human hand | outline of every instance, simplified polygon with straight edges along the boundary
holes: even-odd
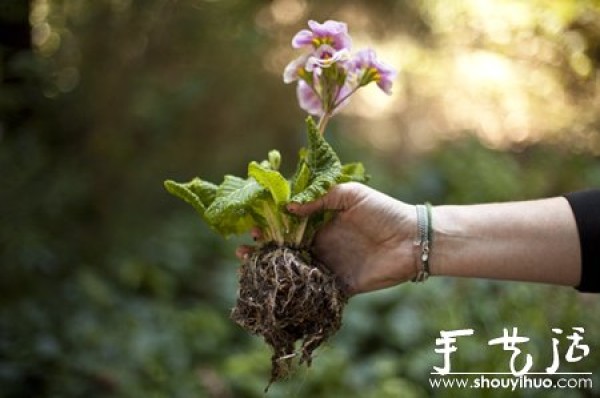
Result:
[[[346,183],[335,186],[323,197],[313,202],[302,205],[294,203],[288,205],[288,210],[296,215],[306,216],[321,210],[334,210],[338,212],[333,220],[317,233],[313,246],[313,250],[318,259],[335,272],[347,286],[350,295],[389,287],[411,279],[417,274],[417,254],[414,243],[416,236],[416,214],[413,206],[404,203],[359,183]]]

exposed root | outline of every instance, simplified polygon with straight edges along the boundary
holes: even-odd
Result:
[[[241,266],[239,272],[239,289],[236,307],[232,309],[231,317],[234,321],[252,334],[261,335],[273,349],[271,378],[269,384],[285,377],[292,371],[295,357],[300,364],[305,363],[310,367],[313,351],[338,330],[341,326],[342,312],[348,298],[335,276],[321,264],[311,259],[308,253],[286,247],[266,246],[256,251]],[[297,351],[294,344],[300,339],[301,343]]]

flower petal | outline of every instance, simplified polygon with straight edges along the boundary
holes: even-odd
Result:
[[[328,45],[321,45],[313,54],[309,56],[306,62],[306,71],[315,73],[315,75],[320,76],[323,68],[328,68],[336,64],[340,66],[344,69],[346,69],[345,61],[350,60],[350,54],[348,50],[344,49],[337,51],[332,47]]]
[[[283,79],[286,84],[294,82],[300,78],[299,73],[300,70],[306,67],[307,61],[309,58],[309,54],[305,54],[292,61],[285,67],[283,75]]]
[[[378,79],[377,84],[386,94],[391,95],[392,93],[392,87],[394,79],[396,78],[397,72],[396,70],[381,62],[376,68],[378,69],[380,76],[379,81]]]
[[[295,48],[300,48],[310,46],[314,45],[313,44],[313,37],[314,37],[313,33],[309,30],[304,29],[300,31],[293,37],[292,42],[292,47]]]
[[[390,66],[382,62],[378,59],[374,50],[367,48],[368,49],[363,49],[356,53],[351,63],[351,70],[355,73],[359,75],[359,82],[362,86],[374,81],[386,94],[390,95],[393,82],[397,74],[396,70]]]
[[[342,22],[332,20],[328,20],[321,24],[311,19],[308,23],[309,27],[317,38],[325,39],[323,42],[330,45],[337,50],[340,50],[344,48],[350,50],[352,43],[351,37],[349,36],[348,31],[347,24]]]
[[[303,80],[299,80],[297,87],[297,97],[301,108],[311,115],[320,116],[324,113],[321,99],[317,96],[313,89]]]

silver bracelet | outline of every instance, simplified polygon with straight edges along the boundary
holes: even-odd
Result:
[[[417,274],[412,281],[415,282],[425,282],[428,278],[430,274],[429,259],[432,243],[432,218],[431,205],[427,203],[424,205],[416,205],[417,219],[417,235],[418,239],[414,244],[420,247],[419,266]]]

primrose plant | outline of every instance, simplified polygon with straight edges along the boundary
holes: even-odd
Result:
[[[336,153],[323,136],[330,118],[347,104],[353,94],[370,83],[375,83],[387,94],[391,93],[395,70],[379,60],[373,50],[368,48],[351,54],[352,41],[346,23],[328,20],[322,24],[311,20],[308,24],[310,29],[301,30],[292,38],[292,46],[305,51],[285,67],[283,78],[285,83],[297,82],[297,97],[301,108],[306,111],[307,145],[299,151],[296,171],[289,179],[280,174],[281,154],[276,150],[270,150],[266,160],[249,163],[246,178],[227,175],[219,186],[199,178],[183,183],[168,180],[163,183],[169,192],[192,205],[202,219],[215,231],[224,236],[246,233],[257,226],[263,233],[258,248],[241,264],[237,304],[231,315],[233,320],[253,334],[261,335],[273,349],[271,382],[280,379],[290,372],[292,358],[299,357],[301,362],[311,363],[311,352],[340,328],[342,310],[348,298],[342,285],[332,273],[310,253],[313,235],[327,221],[329,214],[325,212],[302,218],[286,211],[286,204],[313,201],[324,195],[334,185],[350,181],[364,182],[367,178],[362,163],[342,164]],[[295,342],[302,340],[300,349],[296,351]]]
[[[300,107],[308,113],[319,118],[317,125],[310,117],[306,119],[308,139],[308,146],[301,150],[297,170],[291,179],[284,178],[279,171],[281,156],[277,150],[269,151],[268,160],[249,163],[247,179],[227,175],[220,186],[197,178],[187,183],[179,183],[169,180],[164,183],[168,191],[191,204],[205,222],[217,232],[225,236],[244,233],[256,225],[263,230],[265,240],[297,247],[310,244],[314,228],[307,228],[308,219],[300,220],[284,211],[284,205],[290,202],[302,203],[314,200],[326,193],[331,186],[345,181],[365,181],[365,172],[361,163],[353,163],[342,165],[336,153],[323,137],[327,123],[331,117],[348,103],[350,98],[358,89],[374,82],[387,94],[391,94],[392,83],[396,74],[395,70],[377,59],[375,52],[369,48],[351,54],[352,41],[346,23],[330,20],[321,24],[312,20],[308,22],[310,29],[301,30],[292,38],[292,47],[307,50],[286,66],[282,77],[285,83],[297,82],[297,96]]]

